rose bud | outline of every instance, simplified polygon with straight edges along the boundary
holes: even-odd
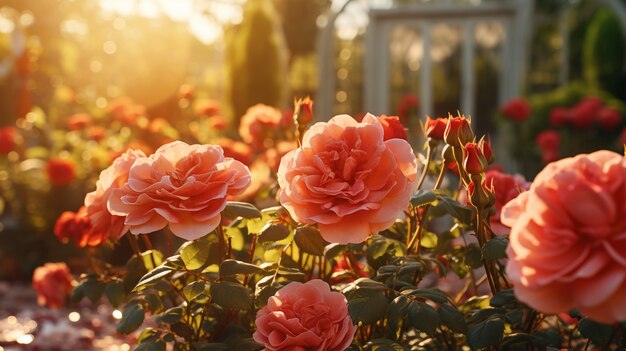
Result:
[[[488,164],[492,164],[495,160],[495,156],[492,149],[491,143],[489,139],[487,139],[483,136],[479,142],[480,149],[482,150],[484,156],[487,161]]]
[[[377,117],[383,128],[384,135],[383,136],[383,140],[388,140],[396,138],[401,139],[407,140],[407,134],[406,129],[400,121],[399,116],[390,116],[382,115]]]
[[[492,190],[487,189],[484,179],[482,179],[484,177],[473,177],[472,181],[469,184],[467,190],[470,198],[470,202],[475,208],[482,209],[491,206],[495,203],[495,197]],[[476,186],[475,180],[481,179],[481,186]]]
[[[308,96],[303,99],[294,100],[294,116],[296,117],[298,124],[303,126],[308,124],[312,122],[313,118],[313,111],[312,107],[314,102]]]
[[[463,146],[463,166],[467,173],[474,174],[478,174],[483,173],[488,165],[488,162],[481,148],[481,145],[474,142],[470,142]]]
[[[424,131],[426,136],[432,138],[432,139],[443,140],[448,120],[448,118],[440,118],[432,119],[427,116],[426,122],[424,126]]]
[[[453,117],[452,116],[448,119],[444,135],[444,139],[446,143],[455,147],[460,147],[465,144],[471,141],[474,137],[473,132],[470,126],[469,121],[465,116],[461,116]]]

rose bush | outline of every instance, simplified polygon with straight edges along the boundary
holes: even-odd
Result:
[[[116,158],[102,173],[80,212],[61,215],[59,222],[61,240],[84,242],[83,237],[108,242],[89,249],[89,261],[96,271],[81,275],[70,299],[74,302],[87,298],[95,303],[103,297],[124,311],[117,330],[127,335],[138,330],[137,349],[210,350],[331,350],[422,349],[426,350],[574,348],[596,347],[614,349],[626,346],[626,330],[622,324],[608,325],[600,323],[623,321],[621,239],[623,208],[617,199],[624,195],[624,157],[606,152],[548,166],[530,189],[522,178],[499,172],[490,140],[475,135],[468,118],[462,115],[426,121],[423,129],[427,156],[416,157],[408,143],[393,131],[405,130],[395,118],[386,121],[397,124],[386,137],[384,121],[367,113],[360,122],[344,114],[306,128],[313,118],[310,99],[296,100],[292,117],[282,114],[281,121],[291,121],[290,128],[261,133],[272,138],[263,149],[244,147],[236,141],[189,131],[206,142],[192,145],[170,139],[170,121],[155,119],[145,127],[151,133],[165,133],[156,152],[110,150]],[[128,230],[139,235],[125,235],[134,253],[123,268],[104,261],[100,254],[125,243],[118,240]],[[199,118],[197,126],[211,127],[213,118]],[[498,220],[501,211],[504,224],[515,222],[512,232]],[[174,245],[176,236],[186,240],[177,249]],[[212,143],[223,143],[227,151]]]

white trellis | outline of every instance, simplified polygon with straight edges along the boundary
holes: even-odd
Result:
[[[390,64],[389,37],[392,29],[398,26],[406,26],[420,31],[423,37],[420,76],[420,114],[423,116],[433,114],[433,86],[431,48],[431,28],[438,23],[455,23],[466,33],[473,33],[476,23],[486,20],[499,21],[504,29],[505,39],[501,46],[501,67],[499,81],[498,102],[502,103],[509,99],[519,95],[524,79],[530,35],[532,27],[533,0],[509,0],[498,2],[481,2],[477,4],[456,4],[449,1],[400,6],[386,9],[369,9],[369,20],[365,39],[364,72],[364,111],[375,113],[390,113],[389,102]],[[331,116],[336,89],[336,75],[333,56],[334,20],[338,13],[334,13],[320,36],[319,48],[321,84],[317,99],[319,115]],[[474,102],[476,97],[474,60],[476,55],[474,35],[466,35],[461,44],[461,75],[460,108],[464,113],[473,115],[475,109]]]

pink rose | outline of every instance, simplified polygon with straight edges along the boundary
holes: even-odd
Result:
[[[255,324],[257,329],[253,336],[254,340],[264,345],[270,351],[304,350],[327,351],[343,351],[351,344],[356,328],[348,315],[347,302],[344,296],[338,292],[332,292],[327,283],[319,279],[315,279],[303,284],[298,282],[293,282],[282,288],[273,296],[268,299],[268,304],[257,313]]]
[[[249,108],[241,119],[239,129],[239,133],[243,141],[251,144],[259,148],[265,148],[265,143],[267,139],[271,140],[277,129],[281,124],[283,116],[280,110],[270,106],[262,104],[258,104]]]
[[[33,276],[32,285],[38,296],[38,302],[40,305],[52,308],[59,308],[65,305],[68,296],[72,290],[72,277],[66,264],[64,263],[46,263],[45,265],[35,269]]]
[[[251,180],[250,172],[244,164],[231,158],[225,158],[221,147],[214,145],[189,145],[183,142],[177,141],[160,147],[151,157],[140,157],[136,159],[130,169],[127,182],[122,188],[114,189],[108,200],[108,208],[113,215],[126,216],[125,223],[133,234],[150,233],[161,229],[168,225],[173,234],[187,240],[194,240],[207,234],[216,228],[220,223],[221,217],[220,212],[226,207],[226,196],[240,194],[247,188]]]
[[[507,273],[515,285],[515,293],[520,300],[543,312],[556,314],[575,308],[599,322],[609,323],[626,320],[626,220],[626,204],[626,160],[622,155],[604,150],[561,160],[550,164],[539,173],[528,191],[523,193],[503,208],[501,221],[512,228],[508,250]]]
[[[130,168],[136,159],[146,157],[143,151],[129,149],[123,154],[116,158],[111,166],[102,171],[96,184],[96,190],[87,194],[84,203],[87,208],[87,215],[91,223],[93,232],[108,233],[111,238],[118,239],[122,237],[128,230],[128,226],[124,224],[125,217],[111,214],[107,205],[114,190],[121,188],[126,184]]]
[[[360,243],[368,237],[391,226],[399,215],[405,210],[416,185],[417,161],[409,143],[402,139],[383,140],[383,128],[375,116],[367,114],[360,123],[347,115],[334,116],[329,122],[319,122],[312,126],[304,135],[301,148],[289,152],[281,160],[277,176],[281,191],[280,202],[290,213],[292,217],[301,223],[317,224],[321,234],[325,240],[335,243]]]

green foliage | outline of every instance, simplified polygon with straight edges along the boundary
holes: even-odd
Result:
[[[626,90],[624,87],[626,80],[626,44],[624,29],[617,15],[607,8],[602,8],[596,12],[587,30],[584,41],[583,48],[583,58],[584,72],[587,83],[598,89],[606,91],[626,102]]]
[[[229,96],[234,117],[237,122],[248,108],[257,103],[262,103],[273,106],[282,106],[285,98],[286,54],[286,48],[278,17],[270,0],[252,0],[245,4],[243,21],[235,33],[231,33],[227,37],[227,43],[229,83]]]

